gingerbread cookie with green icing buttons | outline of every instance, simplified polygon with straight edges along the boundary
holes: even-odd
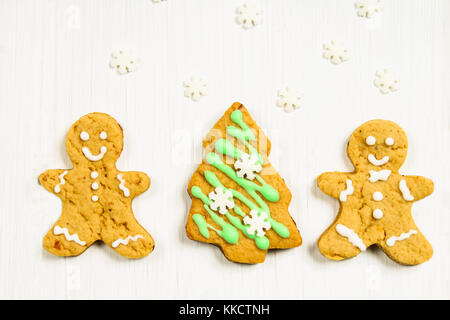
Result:
[[[327,194],[339,200],[341,205],[338,216],[331,226],[323,233],[318,242],[320,252],[326,257],[333,260],[340,260],[356,256],[371,245],[376,245],[384,251],[392,260],[405,265],[416,265],[424,262],[431,258],[433,251],[431,246],[414,222],[411,212],[413,203],[433,193],[433,181],[420,176],[405,176],[398,172],[406,158],[408,146],[407,136],[403,130],[394,122],[383,120],[373,120],[363,124],[352,133],[348,144],[347,153],[356,170],[350,173],[332,172],[325,173],[319,176],[317,181],[320,189]]]
[[[271,148],[270,142],[242,104],[234,103],[210,131],[203,142],[205,153],[204,159],[193,175],[187,187],[192,203],[186,225],[187,236],[191,239],[216,245],[220,247],[225,257],[234,262],[253,264],[264,262],[268,249],[284,249],[300,246],[302,242],[300,234],[288,211],[288,207],[291,200],[291,194],[284,181],[268,160]]]
[[[148,232],[138,223],[133,214],[131,205],[134,198],[148,189],[150,185],[150,178],[143,172],[121,172],[116,167],[116,162],[123,150],[123,130],[116,120],[104,113],[92,113],[82,117],[71,126],[66,137],[66,150],[73,164],[73,169],[59,169],[49,170],[40,175],[39,181],[42,186],[62,200],[62,213],[58,220],[48,232],[43,241],[44,248],[53,254],[60,256],[75,256],[80,254],[96,241],[101,240],[122,256],[129,258],[139,258],[148,255],[154,249],[154,241]]]

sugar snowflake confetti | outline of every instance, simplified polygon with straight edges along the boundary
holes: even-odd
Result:
[[[202,78],[194,76],[192,76],[187,80],[183,81],[183,86],[186,88],[184,92],[184,96],[188,98],[190,98],[194,101],[199,101],[201,97],[201,96],[205,96],[207,93],[206,87],[207,85],[205,81]]]
[[[112,53],[112,58],[110,62],[110,67],[116,69],[119,74],[122,74],[129,73],[136,70],[137,64],[137,60],[129,51],[123,50],[119,50],[119,51]]]
[[[222,188],[223,187],[218,187],[215,189],[216,190],[209,193],[209,197],[212,201],[209,206],[212,210],[217,211],[217,209],[220,214],[224,214],[223,215],[227,213],[227,209],[231,209],[234,208],[234,204],[232,192],[230,190]]]
[[[397,91],[400,87],[398,85],[399,81],[395,74],[390,70],[385,68],[386,69],[381,69],[377,70],[375,76],[374,85],[379,88],[380,92],[384,94],[391,92]]]
[[[348,60],[349,58],[348,50],[346,49],[342,43],[335,42],[334,40],[333,40],[328,43],[323,44],[323,50],[324,48],[323,57],[327,59],[328,59],[334,64],[339,64]]]
[[[261,172],[262,168],[262,167],[260,163],[259,162],[259,157],[255,154],[250,155],[248,154],[243,154],[234,164],[234,166],[236,170],[237,176],[241,178],[245,176],[247,179],[252,180],[255,178],[255,173]]]
[[[262,20],[261,17],[262,12],[254,5],[245,3],[236,10],[237,13],[236,22],[241,25],[244,29],[248,29],[252,28],[261,23]]]
[[[296,90],[289,87],[284,88],[278,91],[278,95],[277,106],[284,109],[285,112],[291,112],[296,109],[300,108],[300,101],[302,98],[300,93]]]
[[[255,235],[255,232],[258,237],[261,237],[265,235],[265,231],[269,230],[271,227],[271,225],[267,218],[269,218],[267,212],[261,211],[256,209],[252,209],[250,212],[250,217],[248,216],[244,217],[243,221],[245,225],[249,225],[248,229],[247,227],[247,232],[252,235]]]
[[[361,17],[370,18],[371,18],[376,14],[382,11],[384,7],[384,1],[382,0],[356,0],[354,4],[357,11],[357,15]]]

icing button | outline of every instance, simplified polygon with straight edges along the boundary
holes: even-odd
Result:
[[[97,195],[93,195],[92,197],[92,201],[97,202],[98,200],[98,196]]]
[[[98,183],[94,182],[95,183],[92,183],[91,187],[93,190],[97,190],[99,187]]]
[[[90,176],[91,176],[92,179],[96,179],[98,176],[98,172],[94,171],[92,171]]]
[[[373,212],[373,217],[376,219],[381,219],[383,217],[383,213],[382,210],[378,209],[375,209]]]
[[[381,192],[377,191],[378,192],[374,192],[372,198],[373,196],[373,200],[377,201],[381,201],[383,198],[383,194]]]

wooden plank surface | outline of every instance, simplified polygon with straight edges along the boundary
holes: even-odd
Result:
[[[450,3],[444,0],[385,0],[385,11],[372,21],[357,17],[351,1],[318,0],[314,1],[276,0],[254,1],[263,9],[263,24],[251,30],[244,30],[234,23],[235,10],[243,0],[171,0],[157,4],[149,0],[40,0],[0,0],[0,134],[3,150],[0,160],[0,298],[173,298],[177,299],[244,298],[264,299],[343,298],[450,298],[450,173],[449,169],[450,113]],[[304,244],[296,249],[269,253],[264,264],[249,266],[229,263],[216,247],[191,241],[185,236],[184,225],[190,202],[185,189],[190,178],[201,158],[201,138],[234,101],[243,102],[272,141],[271,162],[285,179],[293,194],[290,209],[304,239]],[[408,134],[410,150],[401,172],[429,177],[435,181],[435,194],[413,205],[413,214],[418,225],[433,245],[436,254],[430,261],[416,268],[396,265],[379,250],[371,249],[354,259],[338,263],[329,261],[320,255],[315,241],[333,220],[338,210],[338,203],[320,192],[315,185],[316,176],[325,171],[353,169],[344,152],[348,137],[358,125],[372,118],[390,119],[400,124]],[[146,171],[152,179],[151,189],[135,200],[133,207],[137,218],[155,238],[157,248],[149,257],[131,262],[117,255],[105,245],[95,245],[77,258],[55,258],[42,249],[42,238],[60,214],[61,203],[37,184],[37,176],[46,169],[72,167],[64,149],[64,136],[71,124],[82,115],[94,111],[107,112],[116,118],[125,129],[125,149],[118,163],[120,169]],[[120,48],[131,49],[141,60],[136,73],[120,76],[108,67],[111,52]],[[303,108],[287,115],[275,106],[276,91],[287,84],[303,92]],[[400,91],[382,96],[373,85],[375,70],[386,66],[397,72],[400,79]],[[207,81],[209,94],[197,104],[183,97],[182,81],[192,74],[203,76]],[[351,59],[338,67],[321,58],[323,43],[331,40],[343,41],[350,49]]]

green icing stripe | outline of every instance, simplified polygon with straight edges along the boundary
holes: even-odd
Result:
[[[205,220],[203,216],[200,214],[194,214],[192,217],[192,218],[196,224],[201,234],[207,239],[209,239],[209,236],[208,225]]]

